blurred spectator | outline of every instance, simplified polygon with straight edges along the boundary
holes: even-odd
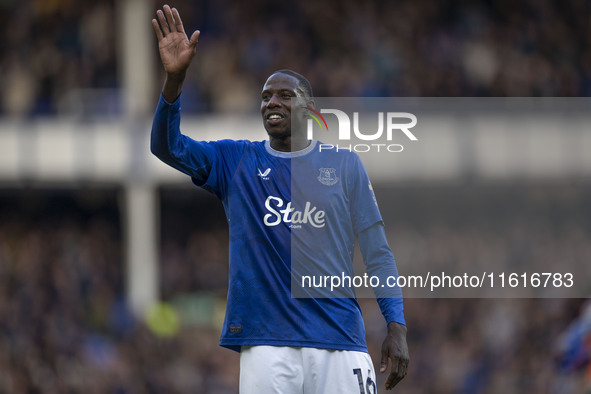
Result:
[[[371,1],[304,0],[296,2],[209,0],[175,0],[170,3],[182,10],[187,28],[202,30],[195,69],[188,75],[190,87],[184,94],[184,108],[189,111],[252,112],[245,97],[257,98],[263,80],[273,70],[289,67],[309,76],[317,96],[591,96],[591,3],[585,0],[513,1],[425,0]],[[158,337],[128,311],[124,296],[124,265],[116,198],[112,195],[85,204],[72,195],[57,203],[48,194],[31,202],[23,191],[10,198],[0,198],[0,393],[236,393],[238,378],[238,356],[218,346],[220,313],[225,298],[227,271],[227,231],[223,222],[212,222],[206,211],[220,208],[217,201],[192,219],[178,213],[179,200],[164,198],[161,255],[161,286],[164,299],[177,307],[179,298],[194,293],[200,302],[196,324],[187,324],[172,338]],[[406,393],[583,393],[581,378],[556,369],[550,346],[577,316],[582,300],[556,299],[409,299],[405,300],[411,362],[408,376],[397,389]],[[384,192],[384,199],[405,199],[404,211],[383,212],[393,216],[389,237],[399,261],[457,262],[461,267],[477,262],[505,261],[517,267],[525,261],[588,262],[591,255],[590,196],[557,185],[553,200],[541,201],[548,193],[513,193],[509,199],[504,189],[482,191],[479,205],[471,208],[450,189],[445,204],[440,193]],[[0,116],[58,115],[83,89],[119,89],[122,85],[118,71],[116,0],[0,0]],[[362,300],[370,351],[376,360],[385,325],[374,300]],[[96,96],[109,103],[118,98],[113,92]],[[100,111],[113,105],[93,105]]]
[[[55,114],[61,102],[65,100],[78,89],[89,88],[115,88],[121,85],[117,76],[116,42],[113,28],[114,14],[114,0],[94,0],[81,2],[72,0],[24,0],[26,1],[0,1],[0,33],[3,39],[0,49],[0,85],[2,86],[0,98],[0,113],[17,116]]]
[[[9,393],[231,393],[236,391],[238,360],[230,351],[217,353],[217,329],[204,327],[185,327],[175,338],[162,338],[151,333],[142,322],[131,315],[125,303],[121,236],[117,211],[116,193],[93,190],[87,194],[73,195],[66,192],[49,192],[0,194],[0,392]]]
[[[557,343],[557,356],[559,365],[565,372],[570,373],[577,371],[586,370],[585,375],[585,393],[591,393],[591,301],[587,300],[582,306],[580,314],[568,327],[561,335]]]
[[[0,194],[0,393],[237,393],[238,376],[238,354],[217,346],[227,286],[227,230],[218,213],[219,201],[202,191],[166,188],[161,193],[162,208],[161,285],[165,301],[178,308],[183,326],[175,337],[160,337],[127,311],[124,295],[122,246],[116,192],[49,192]],[[405,299],[411,359],[409,374],[396,390],[406,393],[580,393],[583,389],[577,375],[565,375],[556,366],[552,345],[577,315],[583,300],[558,299]],[[472,194],[456,187],[444,187],[427,193],[422,189],[386,190],[375,184],[379,199],[397,199],[405,204],[389,204],[382,214],[392,216],[389,238],[399,261],[429,259],[473,261],[490,256],[490,248],[495,249],[495,258],[511,261],[538,259],[588,261],[591,251],[591,226],[580,214],[590,212],[586,193],[573,194],[568,187],[527,188],[473,187]],[[374,299],[361,299],[370,352],[377,357],[386,326]],[[187,217],[197,198],[201,209]],[[515,223],[516,211],[523,214]],[[378,376],[380,387],[384,377]]]
[[[228,0],[178,0],[170,3],[182,11],[189,29],[199,28],[202,32],[196,69],[189,74],[191,86],[184,98],[185,111],[253,112],[245,97],[256,97],[266,76],[276,69],[287,68],[297,70],[309,78],[318,96],[591,96],[591,28],[588,19],[591,3],[584,0],[469,1],[455,0],[440,2],[427,0],[371,1],[307,0],[285,3],[262,0],[243,2]],[[0,34],[5,38],[0,48],[0,112],[11,115],[54,114],[81,88],[121,88],[117,67],[119,63],[115,31],[117,23],[115,0],[95,0],[82,2],[71,0],[0,1]],[[165,1],[156,0],[154,10]],[[112,95],[100,100],[117,100]]]
[[[588,195],[575,187],[533,186],[522,188],[505,186],[433,187],[427,191],[420,188],[388,189],[375,184],[378,200],[400,202],[383,206],[383,215],[391,224],[388,235],[401,271],[406,264],[453,267],[466,270],[482,264],[483,269],[511,269],[518,272],[551,263],[553,267],[580,267],[586,272],[585,263],[591,255],[591,224],[579,214],[590,210]],[[406,393],[581,393],[581,380],[574,376],[565,378],[555,365],[552,344],[576,314],[582,300],[556,299],[405,299],[411,358],[409,376],[396,389]],[[163,285],[167,299],[172,300],[188,289],[225,294],[227,251],[225,245],[228,230],[210,219],[220,207],[216,199],[201,191],[165,189],[163,193],[163,236],[162,259]],[[374,299],[362,299],[362,304],[367,330],[368,346],[373,355],[379,354],[385,324]],[[190,220],[182,217],[197,201],[200,208]],[[582,273],[577,278],[589,277],[588,273]],[[209,273],[205,283],[202,273]],[[383,375],[377,376],[383,386]]]

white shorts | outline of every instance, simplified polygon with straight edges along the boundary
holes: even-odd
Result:
[[[332,350],[298,347],[255,346],[242,346],[240,358],[240,394],[329,394],[333,393],[346,394],[376,394],[377,390],[375,373],[372,361],[368,353],[356,351]]]

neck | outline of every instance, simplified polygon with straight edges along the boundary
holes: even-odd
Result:
[[[297,138],[290,136],[283,138],[270,138],[270,145],[274,150],[284,152],[293,152],[305,149],[309,145],[310,141],[305,138]]]

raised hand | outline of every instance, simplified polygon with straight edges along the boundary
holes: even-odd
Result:
[[[164,98],[168,101],[174,101],[180,92],[186,71],[194,57],[200,32],[197,30],[192,34],[189,40],[186,34],[178,11],[175,7],[171,9],[168,5],[164,5],[162,10],[157,10],[157,19],[152,19],[152,23],[158,42],[160,57],[167,75],[167,80],[163,89]]]

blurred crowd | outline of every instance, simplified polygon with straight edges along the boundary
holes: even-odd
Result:
[[[0,114],[18,116],[60,114],[83,98],[81,94],[86,89],[115,89],[121,86],[117,68],[117,45],[114,27],[114,0],[89,0],[84,2],[73,0],[2,0],[0,4],[0,35],[2,39],[0,50]],[[116,102],[117,96],[114,92],[108,99]]]
[[[510,0],[454,0],[442,1],[420,0],[381,1],[304,0],[295,2],[212,0],[170,0],[170,4],[181,11],[187,30],[201,29],[197,60],[190,72],[184,99],[184,111],[242,112],[256,108],[260,88],[271,71],[282,68],[294,69],[308,77],[318,96],[591,96],[591,26],[589,19],[591,4],[585,0],[514,1]],[[82,2],[73,0],[2,0],[0,4],[0,33],[3,39],[0,49],[0,114],[19,115],[55,114],[67,110],[85,89],[112,89],[99,97],[106,103],[97,106],[97,111],[116,108],[122,82],[119,74],[118,7],[114,0],[91,0]],[[154,63],[158,62],[156,41],[150,36],[154,43]],[[154,10],[164,4],[164,0],[153,1]]]
[[[237,393],[238,354],[217,346],[227,284],[227,231],[219,201],[203,199],[197,210],[193,193],[162,190],[161,289],[163,298],[181,317],[181,328],[167,336],[157,330],[158,324],[133,315],[125,302],[124,247],[116,191],[77,190],[54,195],[21,189],[7,196],[4,189],[0,195],[0,393]],[[256,109],[263,80],[274,70],[287,67],[308,76],[318,96],[591,96],[591,2],[584,0],[498,0],[302,1],[288,2],[213,0],[169,0],[181,12],[187,30],[201,29],[197,58],[190,71],[182,100],[185,112],[248,112]],[[405,303],[411,361],[408,377],[398,387],[403,393],[582,393],[581,363],[561,363],[558,342],[580,310],[583,299],[407,299]],[[590,195],[579,188],[553,184],[534,193],[497,188],[481,189],[470,201],[460,189],[376,191],[379,200],[398,202],[381,206],[388,228],[388,235],[401,269],[406,262],[456,265],[463,269],[478,261],[489,267],[499,261],[518,266],[524,262],[574,264],[591,261]],[[118,0],[0,0],[0,115],[21,117],[66,114],[76,103],[91,97],[95,114],[118,113],[122,83],[119,73]],[[377,363],[385,325],[374,299],[362,300],[369,350]],[[155,39],[154,44],[154,64],[159,63]],[[154,11],[165,0],[152,1]]]
[[[133,316],[125,303],[123,254],[116,195],[92,190],[92,197],[81,198],[61,192],[31,198],[31,194],[16,192],[9,196],[0,196],[0,393],[20,394],[45,393],[235,393],[238,373],[237,355],[230,351],[220,351],[217,346],[219,331],[214,327],[185,327],[173,337],[162,337],[152,332],[142,317]]]
[[[180,307],[181,329],[166,335],[128,310],[125,299],[123,244],[116,190],[102,195],[96,190],[54,196],[37,192],[33,200],[20,191],[7,198],[0,195],[0,393],[217,393],[237,393],[238,376],[238,354],[218,346],[227,280],[227,232],[218,201],[201,191],[171,189],[162,191],[161,289],[164,301],[176,308],[178,299],[214,300],[214,307],[198,309],[192,322]],[[560,362],[559,341],[580,310],[583,299],[405,299],[411,361],[408,377],[398,387],[400,393],[583,393],[581,372]],[[458,238],[465,246],[480,238],[475,247],[493,243],[503,257],[559,260],[566,256],[585,263],[591,256],[591,227],[579,216],[567,212],[590,212],[584,192],[574,199],[567,187],[562,193],[554,186],[546,203],[528,192],[493,189],[480,190],[491,197],[472,200],[472,211],[466,202],[466,190],[453,187],[431,190],[385,191],[376,186],[379,201],[399,200],[400,204],[381,204],[389,227],[389,239],[399,261],[420,258],[408,233],[416,234],[430,259],[440,256],[461,261],[487,255],[486,248],[475,254],[472,248],[457,247]],[[369,349],[376,364],[386,329],[375,299],[362,299]],[[467,224],[482,220],[506,225],[509,231],[515,211],[530,207],[521,224],[525,242],[518,244],[510,233],[499,241],[483,226],[474,226],[468,235],[464,230]],[[569,226],[580,238],[557,237],[553,244],[545,246],[546,255],[528,255],[536,246],[549,242],[547,234],[559,234]],[[442,220],[447,222],[446,232],[438,232]],[[378,383],[383,387],[384,377],[378,374]],[[456,215],[467,208],[466,215]],[[472,218],[470,212],[481,212]]]

